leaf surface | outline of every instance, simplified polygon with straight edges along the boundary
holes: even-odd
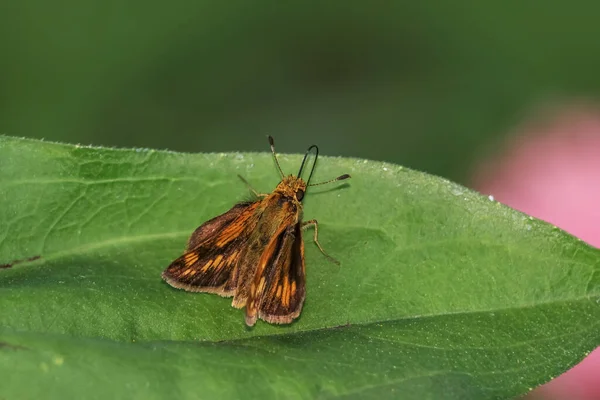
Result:
[[[395,165],[357,159],[320,157],[314,182],[349,173],[353,176],[346,184],[315,187],[307,193],[304,218],[320,220],[319,240],[327,252],[341,261],[341,267],[328,262],[312,243],[310,231],[306,236],[307,297],[301,317],[292,325],[275,326],[260,322],[251,330],[244,325],[243,312],[230,307],[230,299],[175,290],[160,280],[160,273],[184,248],[187,238],[198,225],[250,196],[237,174],[243,175],[259,192],[271,191],[279,180],[269,153],[187,154],[151,150],[91,148],[0,136],[0,264],[6,264],[0,270],[0,372],[9,378],[0,389],[0,397],[49,397],[148,398],[331,397],[433,399],[512,398],[566,370],[600,343],[600,252],[549,224],[533,219],[449,181]],[[299,155],[280,155],[283,171],[296,171],[301,159]]]

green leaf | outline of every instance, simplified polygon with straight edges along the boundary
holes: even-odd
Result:
[[[198,225],[248,196],[248,191],[235,174],[241,174],[260,191],[272,190],[279,178],[269,154],[187,154],[141,149],[124,150],[75,146],[0,136],[0,263],[5,264],[0,273],[0,398],[197,398],[276,397],[295,398],[335,397],[431,399],[512,398],[568,369],[600,343],[600,252],[549,224],[533,219],[446,180],[390,164],[347,158],[320,157],[315,182],[350,172],[349,183],[313,188],[306,197],[304,216],[320,220],[319,240],[327,252],[341,261],[341,267],[328,262],[306,236],[307,298],[301,317],[291,325],[275,326],[260,322],[251,330],[244,325],[243,311],[230,307],[230,299],[175,290],[160,280],[160,272],[181,253],[188,236]],[[297,171],[299,155],[280,155],[283,171]]]

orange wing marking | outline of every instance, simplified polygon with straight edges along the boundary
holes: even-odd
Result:
[[[194,264],[198,259],[198,254],[195,252],[188,252],[184,257],[185,262],[186,266],[188,266]]]
[[[219,236],[218,240],[216,243],[216,247],[222,247],[224,246],[239,236],[246,226],[246,221],[254,214],[254,210],[257,206],[252,206],[246,210],[231,224],[224,229]]]
[[[213,260],[210,260],[203,266],[202,271],[202,272],[206,272],[211,266],[213,262]]]
[[[290,294],[289,289],[289,282],[287,278],[286,278],[284,282],[283,292],[282,299],[283,305],[287,307],[289,306]]]

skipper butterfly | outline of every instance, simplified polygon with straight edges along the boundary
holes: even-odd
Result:
[[[318,147],[313,145],[308,148],[302,162],[297,176],[285,176],[275,154],[273,137],[269,136],[271,151],[282,179],[271,194],[259,194],[240,176],[256,196],[256,201],[238,203],[228,211],[204,223],[194,231],[189,240],[184,254],[172,262],[162,274],[162,278],[171,286],[193,292],[215,293],[225,297],[233,297],[232,307],[245,309],[245,323],[252,327],[259,318],[269,323],[288,324],[300,315],[306,293],[304,245],[301,232],[309,226],[314,226],[314,241],[322,253],[332,261],[339,264],[336,260],[327,255],[318,241],[318,220],[302,221],[302,202],[308,186],[314,186],[347,179],[351,175],[345,174],[329,181],[316,184],[309,184],[318,156]],[[308,180],[304,181],[301,176],[310,152],[316,154]]]

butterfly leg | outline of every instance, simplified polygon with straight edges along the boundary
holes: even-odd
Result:
[[[269,195],[267,194],[262,194],[257,192],[250,184],[247,180],[240,175],[238,173],[238,176],[248,187],[253,193],[256,197],[266,197]]]
[[[303,230],[311,226],[314,226],[314,235],[313,239],[315,243],[324,256],[325,256],[332,262],[338,265],[340,264],[340,262],[326,253],[320,244],[318,240],[318,221],[315,219],[311,220],[309,220],[302,223],[302,230]]]

